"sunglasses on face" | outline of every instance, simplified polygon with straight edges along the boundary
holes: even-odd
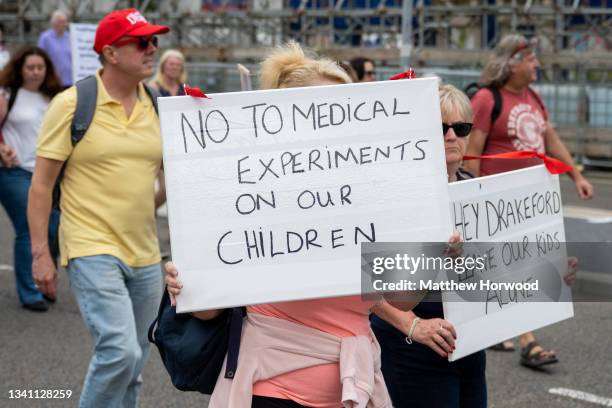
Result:
[[[153,44],[154,48],[158,46],[158,36],[152,36],[150,37],[136,37],[118,41],[113,44],[113,45],[118,47],[134,43],[140,51],[144,51],[149,48],[149,44]]]
[[[375,75],[375,71],[364,71],[364,76],[373,76]]]
[[[450,124],[442,123],[443,135],[445,136],[450,128],[452,128],[457,137],[465,137],[469,135],[471,131],[473,124],[464,122],[457,122],[459,123]]]

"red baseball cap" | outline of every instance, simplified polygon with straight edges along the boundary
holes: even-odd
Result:
[[[103,46],[112,44],[122,37],[127,35],[136,37],[147,36],[158,34],[164,34],[170,31],[170,27],[150,24],[135,8],[131,9],[117,10],[108,14],[100,21],[95,34],[94,49],[96,53],[101,54]]]

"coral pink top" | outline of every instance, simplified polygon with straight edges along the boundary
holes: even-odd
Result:
[[[259,305],[248,307],[248,312],[281,319],[304,325],[339,337],[360,336],[370,336],[369,322],[368,318],[369,310],[375,302],[362,300],[361,296],[349,296],[332,298]],[[341,384],[340,373],[338,364],[325,364],[290,372],[270,379],[258,382],[253,387],[253,395],[289,399],[306,406],[321,408],[337,408],[341,406]]]
[[[474,128],[478,129],[487,134],[486,144],[483,150],[483,155],[490,155],[514,151],[534,150],[540,153],[545,153],[545,135],[548,124],[548,113],[538,94],[531,87],[518,94],[501,87],[502,110],[495,122],[491,123],[491,115],[494,105],[493,95],[489,89],[481,89],[474,95],[471,101],[474,113]],[[529,159],[481,160],[480,176],[495,174],[541,164],[541,160],[536,158]]]

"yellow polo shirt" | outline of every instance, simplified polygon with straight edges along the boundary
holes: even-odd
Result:
[[[98,90],[95,115],[87,132],[81,141],[73,148],[70,138],[70,128],[76,104],[76,90],[74,86],[59,94],[52,100],[41,127],[37,149],[37,156],[67,162],[61,185],[61,201],[60,242],[61,264],[66,266],[71,258],[105,254],[117,257],[129,266],[138,267],[150,265],[160,261],[154,210],[154,183],[162,162],[162,151],[159,121],[150,98],[141,83],[139,87],[139,98],[129,119],[121,104],[109,96],[97,72]]]

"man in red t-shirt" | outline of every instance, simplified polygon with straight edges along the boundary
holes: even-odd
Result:
[[[531,150],[545,154],[545,135],[548,122],[548,114],[540,98],[531,88],[527,88],[519,93],[501,87],[499,91],[502,102],[502,109],[497,119],[492,124],[492,112],[494,104],[494,98],[492,92],[488,89],[482,89],[473,96],[472,103],[474,114],[474,134],[478,131],[485,140],[483,153],[487,155],[519,150]],[[543,163],[538,157],[529,159],[505,160],[481,160],[479,172],[481,176],[510,171]]]
[[[544,103],[530,85],[536,81],[539,62],[534,52],[532,44],[520,35],[508,35],[502,39],[496,48],[493,56],[483,70],[479,83],[482,88],[471,98],[474,115],[473,126],[466,154],[471,156],[488,155],[513,151],[531,150],[554,157],[574,167],[571,156],[550,122]],[[510,160],[506,159],[490,159],[465,161],[465,168],[476,176],[495,174],[531,166],[543,163],[539,158]],[[521,348],[521,364],[533,368],[557,362],[554,351],[544,349],[538,345],[533,334],[529,332],[519,337]],[[580,199],[591,199],[593,194],[593,186],[575,168],[568,174],[573,180]],[[497,88],[501,97],[501,110],[492,124],[492,114],[495,103],[492,88]],[[513,350],[514,346],[511,339],[494,347],[503,350]]]
[[[574,167],[571,156],[550,122],[543,102],[534,90],[529,85],[536,81],[539,62],[530,43],[522,35],[509,35],[504,37],[495,50],[493,57],[485,67],[479,83],[482,88],[472,97],[472,105],[474,113],[474,124],[466,154],[474,156],[494,154],[512,151],[533,150],[556,158]],[[542,163],[539,158],[511,160],[476,160],[466,161],[465,168],[476,175],[488,175],[522,168]],[[575,168],[569,175],[574,180],[577,192],[581,199],[592,199],[593,187]],[[494,97],[489,87],[496,87],[501,94],[502,106],[501,112],[492,124],[491,115],[494,105]]]

